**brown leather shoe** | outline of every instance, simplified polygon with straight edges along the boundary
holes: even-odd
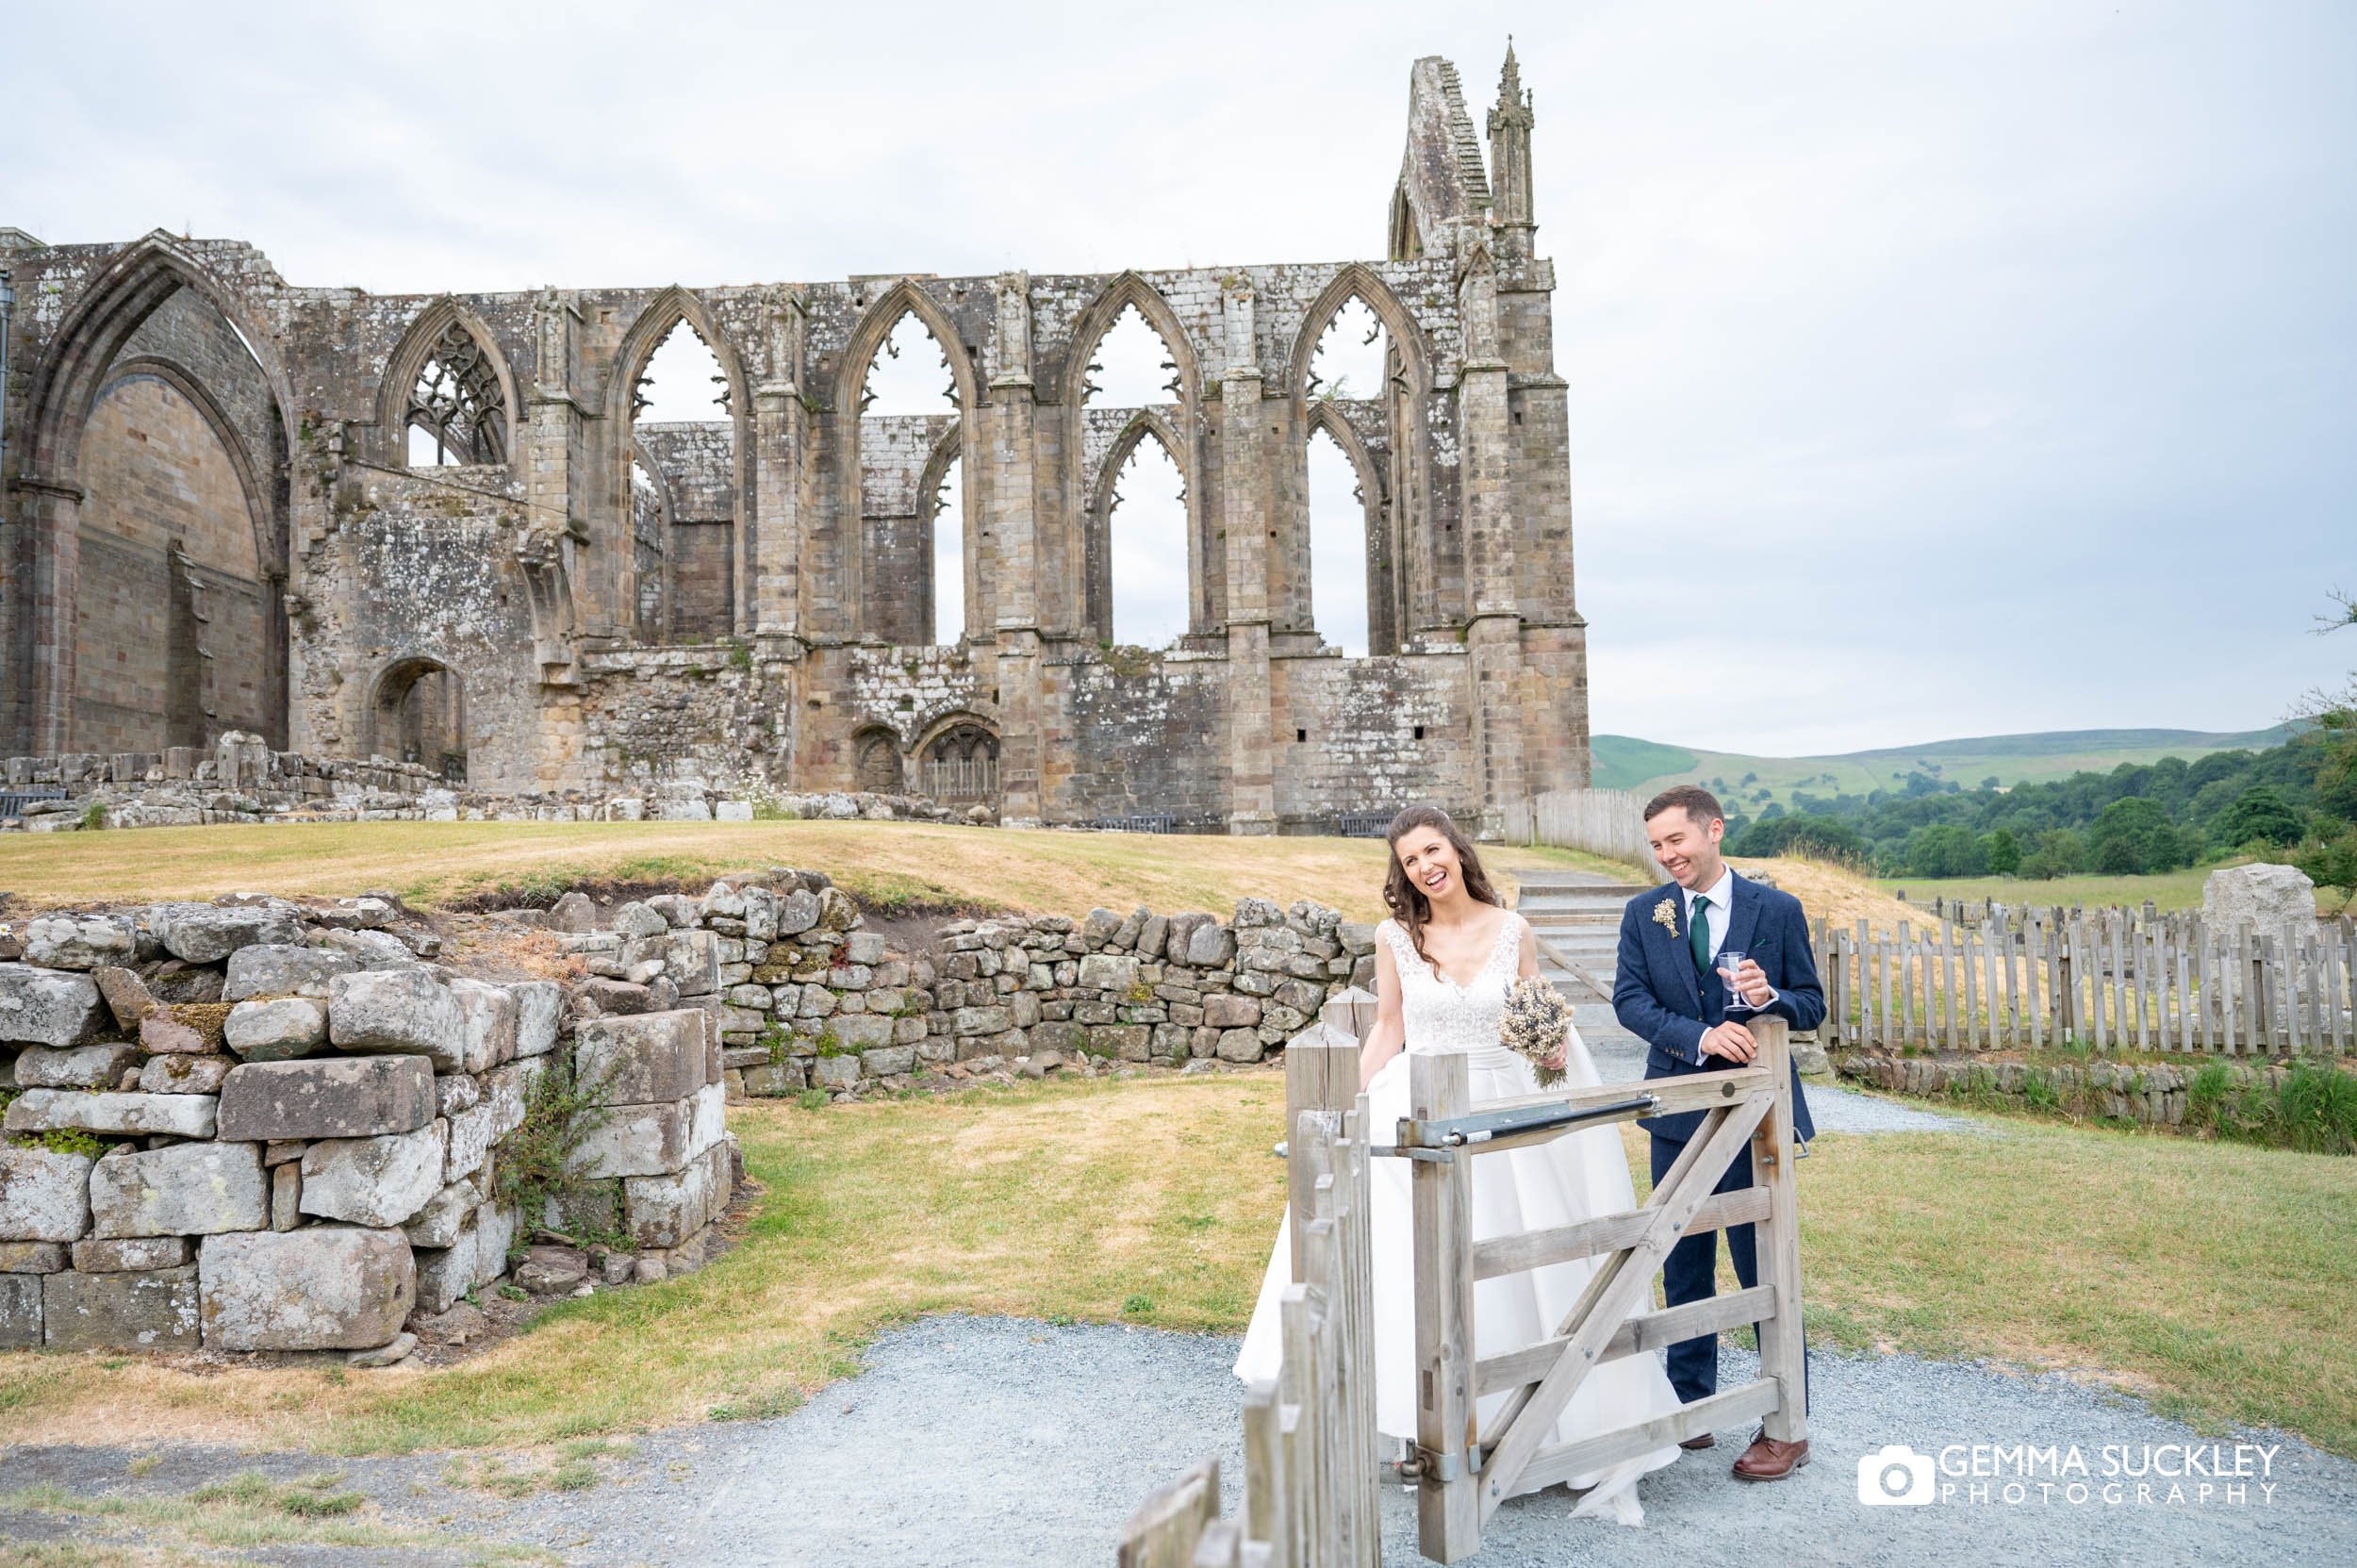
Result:
[[[1679,1446],[1683,1449],[1694,1451],[1707,1450],[1715,1445],[1715,1436],[1711,1433],[1706,1431],[1680,1442]]]
[[[1739,1481],[1756,1482],[1779,1480],[1808,1462],[1808,1442],[1805,1439],[1795,1442],[1782,1442],[1766,1437],[1763,1428],[1732,1467],[1732,1474]]]

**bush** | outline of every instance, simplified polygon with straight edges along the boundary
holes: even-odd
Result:
[[[2345,909],[2357,895],[2357,827],[2343,829],[2335,838],[2312,840],[2290,857],[2292,862],[2320,888],[2340,893],[2339,906]]]
[[[611,1118],[612,1110],[601,1103],[620,1065],[618,1062],[595,1082],[581,1084],[569,1052],[558,1052],[527,1089],[523,1121],[496,1144],[493,1164],[496,1197],[519,1207],[522,1218],[510,1251],[509,1263],[519,1262],[535,1229],[544,1223],[547,1202],[552,1198],[580,1198],[589,1186],[572,1166],[575,1154],[586,1137]],[[620,1243],[619,1235],[585,1238]]]
[[[1989,871],[2001,875],[2012,875],[2019,871],[2023,856],[2018,840],[2010,829],[2001,828],[1982,837],[1980,841],[1980,850]]]
[[[1906,860],[1910,875],[1932,878],[1977,876],[1988,868],[1979,843],[1970,830],[1955,824],[1937,824],[1918,829],[1907,840]]]
[[[2108,874],[2134,874],[2172,870],[2192,861],[2195,846],[2187,842],[2189,835],[2178,829],[2158,801],[2134,796],[2111,801],[2099,815],[2089,834],[2087,847],[2095,870]]]

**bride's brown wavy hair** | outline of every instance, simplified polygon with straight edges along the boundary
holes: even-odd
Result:
[[[1396,847],[1399,840],[1412,831],[1426,828],[1438,830],[1456,853],[1466,892],[1476,900],[1504,908],[1504,901],[1488,880],[1476,850],[1445,812],[1435,806],[1418,805],[1402,809],[1387,826],[1386,840],[1392,851],[1383,894],[1384,902],[1409,936],[1417,956],[1427,964],[1431,962],[1423,943],[1423,930],[1430,916],[1430,902],[1425,894],[1409,880],[1400,861]]]

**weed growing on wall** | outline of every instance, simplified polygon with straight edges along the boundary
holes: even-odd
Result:
[[[576,1157],[585,1141],[610,1119],[613,1110],[602,1102],[620,1065],[617,1062],[591,1082],[581,1082],[571,1056],[560,1052],[527,1088],[523,1121],[495,1146],[495,1197],[519,1207],[522,1219],[510,1248],[509,1264],[521,1261],[535,1228],[542,1224],[551,1199],[585,1198],[591,1184],[576,1169]],[[619,1237],[590,1238],[619,1246]]]

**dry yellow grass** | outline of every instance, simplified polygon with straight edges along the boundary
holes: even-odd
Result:
[[[1825,862],[1782,857],[1770,859],[1739,859],[1731,862],[1740,872],[1764,874],[1779,887],[1800,899],[1810,920],[1826,919],[1836,928],[1853,928],[1862,918],[1875,931],[1895,933],[1902,919],[1920,930],[1926,923],[1925,912],[1898,900],[1867,879]]]
[[[586,879],[697,881],[725,872],[779,864],[823,869],[871,904],[940,903],[1079,915],[1095,906],[1227,912],[1241,896],[1316,900],[1363,921],[1378,917],[1386,847],[1378,840],[1305,837],[1160,836],[849,821],[766,821],[748,823],[368,823],[166,829],[12,836],[0,841],[0,886],[19,911],[89,902],[205,897],[242,890],[331,897],[387,887],[430,904],[506,889],[532,893]],[[1492,847],[1484,856],[1508,878],[1518,866],[1577,867],[1625,876],[1626,867],[1568,850]]]

